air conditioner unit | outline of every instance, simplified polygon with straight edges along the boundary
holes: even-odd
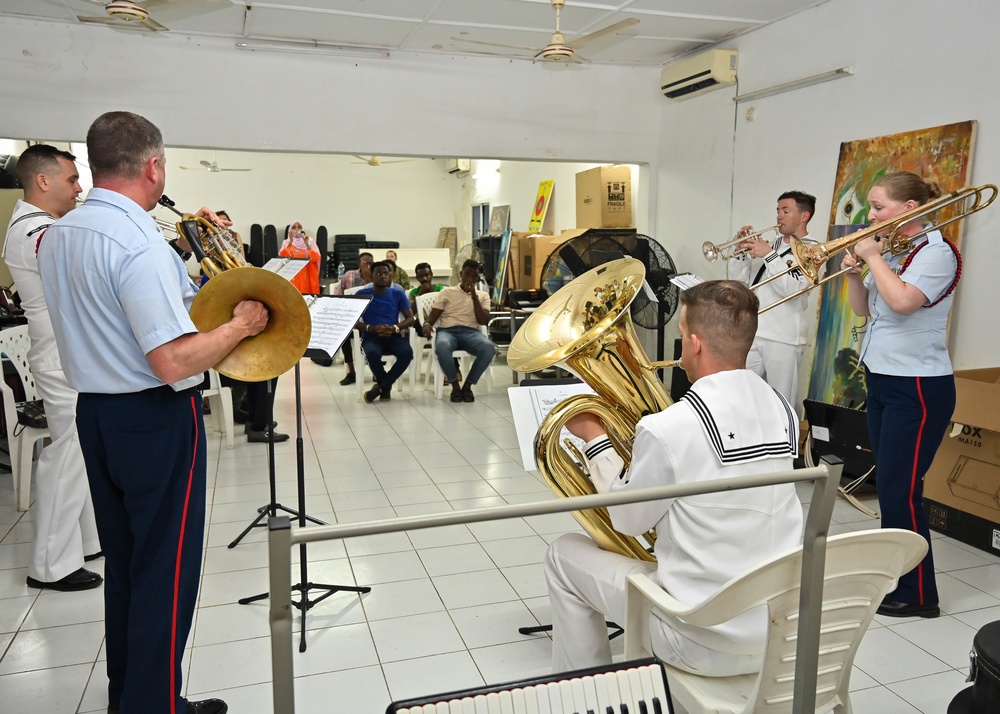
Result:
[[[471,168],[471,159],[447,159],[445,162],[445,167],[448,173],[453,174],[468,173]]]
[[[661,71],[661,91],[667,98],[682,100],[719,88],[732,85],[736,82],[737,58],[737,50],[716,49],[692,57],[665,68]]]

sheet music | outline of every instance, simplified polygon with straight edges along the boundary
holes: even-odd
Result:
[[[584,383],[574,384],[528,386],[508,389],[522,461],[525,470],[531,472],[537,471],[534,454],[534,439],[541,423],[554,407],[571,396],[578,394],[593,394],[594,390]],[[567,437],[582,451],[584,442],[563,429],[560,435],[560,444]]]
[[[692,273],[682,273],[670,278],[670,281],[682,290],[688,289],[705,281],[704,279]]]
[[[368,305],[371,296],[314,296],[307,298],[312,325],[312,330],[308,348],[320,350],[333,357],[346,339]]]
[[[309,262],[309,258],[302,258],[278,257],[270,260],[262,266],[263,269],[276,273],[289,280],[296,276]]]

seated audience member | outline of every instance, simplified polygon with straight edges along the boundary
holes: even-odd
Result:
[[[597,492],[614,492],[789,470],[797,453],[798,420],[783,397],[744,365],[757,328],[758,298],[743,284],[736,281],[708,281],[682,292],[679,328],[682,339],[682,366],[693,385],[687,395],[664,411],[641,418],[637,426],[631,463],[627,470],[595,413],[585,412],[567,422],[569,430],[586,441],[587,464]],[[560,537],[549,546],[544,565],[553,622],[553,669],[558,672],[612,663],[605,620],[625,622],[625,581],[631,573],[644,572],[680,603],[693,606],[706,600],[734,576],[800,544],[803,513],[793,483],[744,490],[720,492],[611,507],[612,526],[622,534],[637,536],[655,528],[654,564],[602,550],[589,536],[573,532]],[[720,625],[700,628],[654,612],[650,633],[655,654],[674,667],[709,676],[727,676],[754,672],[760,669],[768,624],[766,609],[756,608]]]
[[[304,231],[300,222],[296,221],[288,228],[288,234],[279,251],[279,256],[300,259],[308,259],[308,264],[290,280],[303,294],[319,294],[320,290],[319,279],[319,264],[321,260],[321,254],[314,240]]]
[[[419,329],[422,325],[422,316],[416,313],[416,298],[421,295],[433,292],[439,292],[445,289],[445,285],[433,282],[433,278],[432,269],[429,263],[424,262],[418,264],[415,268],[415,276],[418,282],[418,286],[411,288],[408,292],[408,296],[416,317],[416,323]]]
[[[407,296],[402,290],[391,288],[392,272],[389,262],[378,262],[372,266],[373,284],[358,291],[357,295],[371,295],[372,299],[356,326],[362,332],[362,348],[373,375],[374,386],[364,394],[365,402],[371,403],[377,398],[384,402],[390,400],[392,386],[405,371],[414,357],[408,340],[401,335],[401,331],[413,325],[413,315]],[[387,354],[394,356],[395,362],[387,374],[382,363],[382,357]],[[399,314],[403,314],[403,320],[399,321]]]
[[[357,287],[362,287],[372,282],[371,268],[374,256],[368,252],[361,252],[359,256],[359,269],[346,271],[343,277],[334,285],[332,293],[336,295],[344,295],[346,290]],[[341,348],[347,368],[347,375],[338,383],[346,386],[355,383],[356,375],[353,363],[353,331]]]
[[[496,347],[478,327],[489,322],[490,297],[487,292],[475,289],[480,270],[478,262],[470,259],[463,264],[460,284],[441,291],[423,327],[424,337],[430,337],[436,325],[438,332],[435,344],[436,357],[446,377],[452,385],[451,402],[474,402],[472,388],[489,367],[497,351]],[[453,356],[454,350],[464,350],[475,356],[475,361],[464,384],[460,386]]]
[[[404,291],[410,289],[410,280],[406,271],[398,266],[398,259],[395,250],[388,250],[384,260],[391,261],[393,268],[393,282],[400,286]]]

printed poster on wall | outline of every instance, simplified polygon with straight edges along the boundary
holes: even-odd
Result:
[[[528,232],[533,233],[541,232],[545,217],[547,212],[554,186],[554,180],[547,180],[540,183],[537,196],[532,215],[529,225]]]

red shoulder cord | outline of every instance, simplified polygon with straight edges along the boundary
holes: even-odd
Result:
[[[37,258],[39,245],[46,232],[47,228],[43,230],[36,241],[35,252],[36,260]]]
[[[935,306],[954,291],[961,277],[962,269],[962,258],[959,250],[951,241],[942,236],[943,240],[953,252],[957,261],[956,271],[954,279],[946,291],[937,300],[921,307],[928,308]],[[903,264],[897,276],[901,276],[906,270],[917,253],[924,247],[929,244],[929,241],[925,241],[910,252]]]

